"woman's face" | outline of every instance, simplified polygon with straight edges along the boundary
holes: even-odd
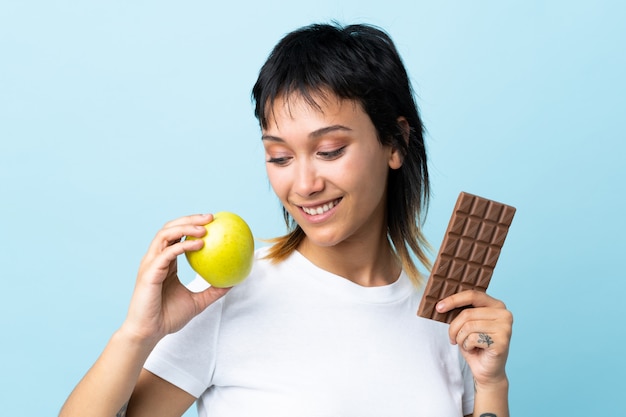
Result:
[[[268,121],[268,127],[262,132],[266,158],[267,173],[273,189],[286,209],[305,232],[307,244],[329,247],[357,239],[362,240],[370,237],[380,239],[381,230],[386,234],[385,209],[385,199],[388,170],[399,168],[402,162],[398,152],[379,142],[376,130],[369,117],[358,103],[347,100],[340,100],[333,96],[315,98],[321,109],[313,107],[298,95],[291,95],[287,100],[280,98],[276,100]]]

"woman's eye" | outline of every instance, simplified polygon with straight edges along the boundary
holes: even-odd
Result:
[[[337,158],[343,154],[345,150],[345,146],[344,146],[332,151],[321,151],[316,154],[322,158],[328,160],[332,160]]]
[[[290,158],[288,157],[270,157],[267,159],[267,163],[275,164],[276,165],[281,166],[285,165],[289,162]]]

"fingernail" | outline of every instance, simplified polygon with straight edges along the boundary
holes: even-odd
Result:
[[[441,312],[442,311],[445,309],[445,304],[443,302],[439,302],[436,306],[436,309]]]

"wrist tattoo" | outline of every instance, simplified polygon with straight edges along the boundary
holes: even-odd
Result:
[[[480,333],[479,336],[478,343],[483,343],[487,344],[487,347],[490,347],[494,342],[492,338],[488,335],[484,333]],[[492,416],[488,414],[484,414],[479,417],[490,417]]]

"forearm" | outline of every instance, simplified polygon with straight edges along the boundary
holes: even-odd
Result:
[[[113,417],[129,400],[146,359],[156,344],[156,341],[146,341],[136,339],[122,329],[114,333],[101,355],[69,396],[60,413],[60,417],[83,416],[88,415],[94,417],[100,416]]]
[[[473,417],[509,417],[508,392],[509,385],[506,376],[500,383],[489,386],[482,386],[476,383],[475,390],[474,410]]]

